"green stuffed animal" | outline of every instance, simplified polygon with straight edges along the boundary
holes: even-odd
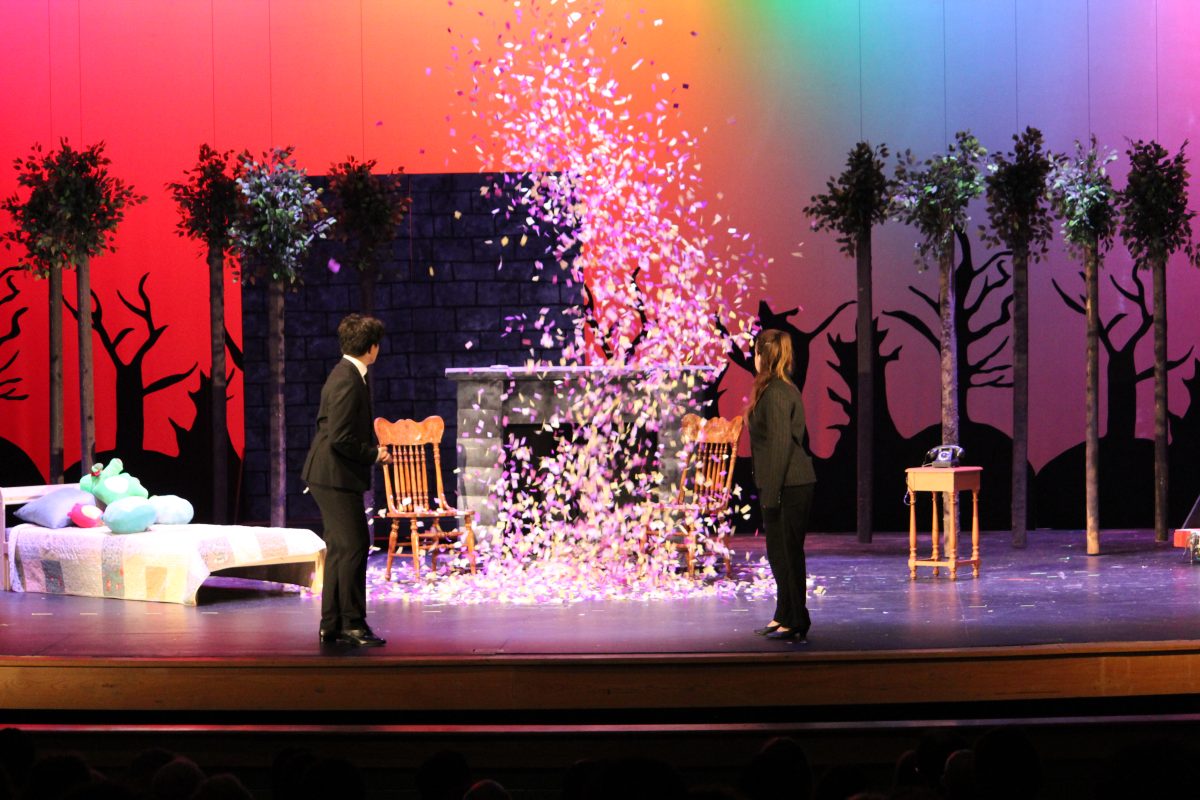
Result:
[[[100,505],[104,507],[120,499],[127,497],[148,498],[148,492],[142,485],[139,479],[124,472],[123,462],[118,458],[114,458],[105,466],[98,463],[93,465],[89,474],[80,479],[79,488],[94,495]]]

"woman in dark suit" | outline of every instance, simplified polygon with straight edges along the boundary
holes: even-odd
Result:
[[[322,389],[315,434],[301,475],[321,511],[326,552],[319,641],[363,647],[382,646],[385,642],[366,623],[366,572],[370,538],[361,495],[368,489],[373,465],[386,459],[386,448],[375,444],[371,397],[365,374],[377,358],[384,330],[381,320],[353,313],[341,320],[337,331],[343,356],[333,368]]]
[[[770,329],[761,332],[755,344],[755,378],[747,416],[756,486],[758,490],[766,538],[768,560],[777,586],[777,605],[771,623],[755,632],[770,638],[804,640],[811,624],[806,604],[806,572],[804,543],[816,480],[811,458],[804,448],[805,414],[800,393],[789,377],[793,364],[791,340],[787,333]]]

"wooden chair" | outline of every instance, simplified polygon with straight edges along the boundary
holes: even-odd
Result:
[[[378,417],[374,423],[377,440],[388,448],[389,460],[383,464],[387,509],[386,517],[392,519],[387,552],[386,577],[390,581],[393,558],[401,554],[398,533],[401,520],[408,520],[415,579],[420,577],[421,552],[432,550],[449,540],[464,538],[469,556],[471,574],[476,572],[474,533],[472,527],[474,512],[450,507],[445,499],[439,447],[444,433],[444,420],[438,416],[431,416],[420,422],[404,418],[393,422]],[[450,531],[440,530],[441,519],[460,519],[462,526]],[[430,471],[434,477],[435,494],[430,492]]]
[[[724,544],[724,530],[729,511],[734,466],[743,423],[743,417],[704,419],[690,412],[682,418],[682,438],[686,454],[673,498],[669,502],[649,504],[645,520],[648,527],[652,519],[657,518],[664,522],[664,538],[685,551],[689,577],[695,575],[695,554],[700,533],[706,528],[724,556],[727,575],[732,570],[728,547]]]

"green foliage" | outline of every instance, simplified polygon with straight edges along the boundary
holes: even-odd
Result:
[[[886,144],[873,149],[867,142],[858,142],[848,155],[845,172],[827,181],[827,193],[812,196],[810,205],[802,210],[812,219],[813,230],[827,230],[839,233],[838,240],[843,252],[852,257],[856,255],[856,244],[859,237],[867,234],[874,225],[884,222],[890,213],[894,183],[884,174],[884,160],[888,155]]]
[[[1139,267],[1145,267],[1152,263],[1164,263],[1172,253],[1183,249],[1192,263],[1197,263],[1197,253],[1192,240],[1191,220],[1196,214],[1188,209],[1188,173],[1185,141],[1173,158],[1158,142],[1137,140],[1126,150],[1131,166],[1125,190],[1119,193],[1118,202],[1122,213],[1120,230],[1124,241]]]
[[[335,221],[326,211],[319,199],[320,192],[308,183],[306,172],[292,159],[293,147],[274,149],[265,153],[261,161],[244,152],[239,156],[235,179],[245,199],[244,213],[237,218],[231,230],[234,248],[242,263],[244,277],[249,280],[265,279],[290,284],[298,283],[303,262],[315,238],[324,238]]]
[[[180,236],[190,237],[224,250],[231,246],[231,229],[242,209],[242,192],[231,173],[232,151],[220,152],[214,150],[206,144],[201,144],[197,164],[186,172],[187,182],[166,184],[181,211],[177,231]]]
[[[923,169],[918,169],[910,151],[906,151],[898,160],[895,178],[897,189],[893,213],[898,220],[916,227],[923,239],[916,245],[918,266],[925,267],[931,258],[936,260],[953,245],[955,229],[963,230],[970,219],[966,210],[971,200],[981,195],[984,189],[984,177],[980,166],[987,152],[975,136],[966,131],[959,131],[946,153],[926,160]]]
[[[372,173],[377,163],[374,159],[362,163],[349,156],[347,161],[331,165],[329,211],[339,220],[330,237],[347,244],[350,263],[361,272],[375,270],[384,248],[393,241],[397,227],[410,210],[411,199],[403,194],[399,180],[404,168],[387,177]]]
[[[113,233],[124,218],[125,208],[143,202],[146,198],[135,193],[132,187],[108,173],[109,159],[105,156],[103,141],[83,150],[73,149],[64,138],[57,149],[43,155],[41,145],[35,145],[28,157],[15,159],[19,185],[30,189],[28,198],[22,202],[19,192],[5,199],[0,206],[12,215],[16,225],[2,235],[7,247],[17,244],[25,249],[27,258],[20,266],[43,278],[53,270],[73,267],[83,260],[115,249]]]
[[[1056,158],[1049,178],[1051,207],[1062,221],[1061,233],[1070,250],[1076,253],[1085,246],[1094,245],[1099,252],[1110,248],[1117,224],[1116,203],[1117,196],[1105,166],[1117,159],[1117,154],[1109,148],[1100,149],[1094,134],[1087,149],[1077,139],[1074,156],[1061,155]]]
[[[1014,135],[1014,151],[1006,155],[995,153],[985,179],[988,216],[992,227],[991,234],[985,231],[982,237],[986,243],[1018,251],[1025,248],[1035,262],[1046,252],[1053,231],[1047,196],[1048,190],[1047,181],[1053,167],[1052,156],[1044,150],[1042,133],[1037,128],[1027,127],[1021,135]]]

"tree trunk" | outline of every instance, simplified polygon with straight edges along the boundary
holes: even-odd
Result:
[[[939,260],[939,304],[940,324],[941,403],[940,407],[942,444],[959,444],[958,375],[957,362],[957,338],[955,334],[956,300],[953,276],[954,256],[954,239],[950,238]]]
[[[89,259],[85,255],[76,266],[78,315],[78,347],[80,406],[80,476],[87,473],[94,462],[95,446],[93,359],[93,330]]]
[[[1092,556],[1100,553],[1099,524],[1099,319],[1098,246],[1091,242],[1084,250],[1084,263],[1086,330],[1085,428],[1085,479],[1086,531],[1087,553]]]
[[[211,468],[212,492],[211,519],[214,524],[225,524],[227,520],[228,490],[228,475],[226,406],[227,402],[225,351],[224,270],[223,248],[220,243],[209,242],[208,254],[210,304],[211,402]]]
[[[56,267],[49,270],[49,344],[50,442],[48,482],[53,484],[62,483],[64,478],[64,410],[63,359],[63,285],[62,270]]]
[[[959,433],[958,372],[956,325],[956,305],[954,275],[955,240],[953,232],[948,238],[945,248],[939,257],[939,291],[940,337],[941,399],[940,406],[942,444],[960,445]],[[943,531],[949,528],[951,503],[948,494],[943,496]]]
[[[286,426],[284,392],[285,342],[284,333],[284,313],[285,285],[278,281],[269,281],[267,288],[269,397],[269,486],[270,524],[274,527],[284,527],[286,519]]]
[[[871,234],[869,230],[858,236],[856,241],[857,303],[856,341],[857,347],[857,450],[857,540],[862,543],[871,543],[873,531],[873,478],[874,362]]]
[[[1165,542],[1168,538],[1167,514],[1168,510],[1168,404],[1167,369],[1166,258],[1151,263],[1153,275],[1154,373],[1154,421],[1155,443],[1154,453],[1155,515],[1155,537],[1157,542]]]
[[[1029,281],[1028,272],[1029,252],[1027,246],[1014,249],[1012,318],[1013,330],[1013,417],[1011,482],[1011,510],[1012,546],[1022,548],[1026,546],[1028,493],[1027,480],[1029,411]]]
[[[360,298],[362,313],[369,316],[374,316],[375,312],[375,289],[377,281],[376,271],[372,268],[359,270],[360,286]]]

